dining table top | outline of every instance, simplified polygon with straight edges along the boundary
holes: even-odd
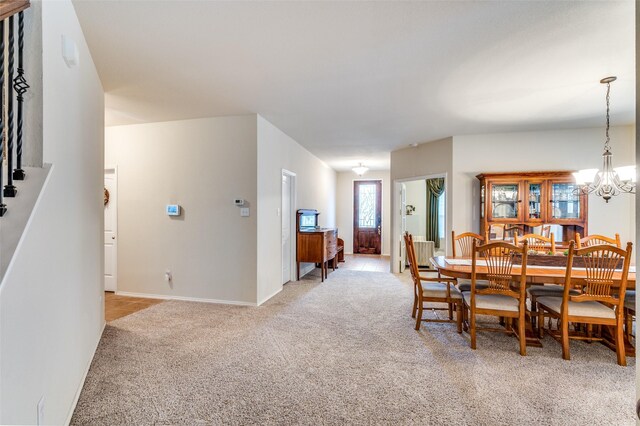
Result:
[[[430,259],[432,265],[441,275],[456,278],[471,278],[471,258],[444,256],[435,256]],[[528,282],[533,284],[554,283],[561,284],[565,282],[566,267],[559,267],[527,265],[526,274]],[[575,281],[586,278],[586,272],[585,268],[574,267],[572,270],[572,281]],[[627,276],[627,288],[634,289],[636,278],[635,266],[632,266]],[[478,263],[476,267],[476,273],[481,279],[487,272],[487,267]],[[619,286],[622,278],[622,271],[614,271],[613,280],[615,285]],[[521,265],[514,265],[512,269],[512,275],[517,278],[521,273]]]

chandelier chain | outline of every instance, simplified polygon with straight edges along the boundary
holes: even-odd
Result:
[[[605,151],[610,151],[610,138],[609,134],[610,122],[610,82],[607,83],[606,102],[606,132]]]

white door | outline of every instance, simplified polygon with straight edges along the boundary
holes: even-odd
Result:
[[[404,239],[404,235],[407,229],[406,204],[406,185],[402,182],[400,191],[401,207],[401,213],[400,211],[401,219],[401,226],[400,249],[400,272],[404,272],[406,264],[406,259],[405,261],[406,253],[406,249]]]
[[[107,201],[104,207],[104,280],[104,285],[105,291],[116,291],[117,287],[117,174],[115,168],[109,168],[105,170],[104,180],[105,190],[105,201]]]
[[[292,201],[291,192],[291,176],[284,173],[282,175],[282,203],[281,210],[282,246],[282,284],[288,283],[291,279],[292,249],[291,232],[291,205]]]

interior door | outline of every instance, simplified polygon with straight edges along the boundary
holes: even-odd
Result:
[[[291,279],[291,266],[292,262],[291,245],[291,177],[283,172],[282,177],[282,204],[281,208],[282,250],[282,284],[288,283]]]
[[[105,291],[117,291],[117,176],[115,168],[110,169],[105,169],[104,180],[105,195],[104,200],[105,203],[104,208],[104,287]]]
[[[407,229],[406,200],[406,186],[403,182],[400,186],[400,190],[401,210],[400,212],[401,216],[401,224],[400,247],[400,273],[404,272],[406,265],[406,250],[404,238],[405,233]]]
[[[367,181],[354,181],[354,253],[367,254],[381,254],[381,199],[382,182],[379,180],[371,180]]]

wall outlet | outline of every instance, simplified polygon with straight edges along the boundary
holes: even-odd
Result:
[[[241,217],[249,217],[250,215],[250,209],[248,208],[242,208],[241,207],[240,212]]]
[[[164,279],[167,282],[171,282],[172,280],[172,274],[170,270],[166,270],[165,272]]]
[[[45,423],[44,417],[45,403],[45,398],[46,397],[42,396],[39,401],[37,405],[37,425],[44,425]]]

